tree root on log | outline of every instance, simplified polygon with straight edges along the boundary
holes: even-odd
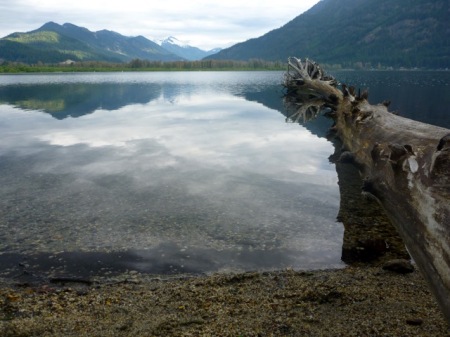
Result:
[[[450,324],[450,130],[418,122],[398,116],[388,111],[389,101],[378,105],[370,105],[367,100],[368,92],[356,92],[355,88],[342,85],[340,90],[335,79],[328,75],[314,62],[307,59],[303,61],[296,58],[289,58],[287,71],[283,84],[287,90],[287,97],[298,100],[298,118],[306,116],[311,107],[306,102],[314,99],[314,106],[332,109],[331,114],[335,121],[334,131],[343,144],[343,148],[357,165],[364,180],[362,192],[368,194],[379,202],[403,239],[408,250],[427,280],[443,311],[446,318]],[[322,105],[316,100],[322,100]]]

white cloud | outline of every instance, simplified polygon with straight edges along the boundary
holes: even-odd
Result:
[[[256,1],[250,0],[245,2],[232,0],[211,2],[204,0],[184,2],[172,0],[153,2],[138,0],[130,0],[126,2],[118,2],[102,0],[82,0],[67,2],[63,2],[56,0],[20,0],[12,2],[8,0],[0,0],[0,36],[3,37],[17,31],[23,32],[39,28],[45,22],[54,21],[60,24],[68,22],[85,27],[93,31],[104,29],[112,30],[124,35],[131,36],[142,35],[151,39],[161,39],[171,35],[188,42],[192,45],[205,49],[217,47],[227,47],[254,37],[258,37],[272,30],[281,26],[313,6],[319,0],[311,0],[296,2],[290,0],[266,1]]]

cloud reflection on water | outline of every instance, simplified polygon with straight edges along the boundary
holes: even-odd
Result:
[[[34,137],[55,146],[70,146],[84,144],[93,147],[115,146],[120,148],[120,157],[136,158],[138,162],[131,166],[114,168],[113,163],[107,163],[108,173],[120,173],[128,170],[134,171],[142,154],[136,155],[143,143],[151,141],[156,143],[159,151],[165,151],[164,160],[159,160],[159,165],[173,166],[179,162],[179,158],[212,166],[219,166],[231,169],[273,174],[280,177],[287,172],[306,174],[312,175],[307,179],[313,179],[318,173],[329,174],[328,178],[336,177],[331,166],[324,170],[321,168],[324,154],[330,153],[331,144],[324,139],[313,135],[307,130],[296,125],[283,124],[281,119],[275,121],[271,110],[261,107],[255,112],[253,103],[234,96],[215,96],[213,104],[208,96],[179,97],[176,105],[161,99],[142,105],[130,105],[114,111],[99,110],[92,114],[75,119],[69,119],[56,123],[46,129],[45,133],[38,132]],[[319,176],[316,183],[334,184],[337,180],[331,181]],[[274,133],[274,121],[279,126]],[[292,150],[291,145],[297,150]]]
[[[9,141],[0,145],[5,164],[2,181],[8,185],[3,191],[4,206],[19,208],[13,219],[10,213],[3,221],[3,228],[15,223],[18,227],[14,232],[8,231],[1,234],[1,250],[22,251],[53,251],[150,250],[166,243],[179,248],[215,251],[221,268],[233,268],[233,263],[227,266],[220,254],[239,256],[238,250],[265,251],[283,266],[281,255],[285,257],[284,264],[299,268],[339,265],[343,229],[335,222],[339,201],[336,172],[326,158],[334,151],[331,144],[298,125],[284,123],[279,111],[228,93],[201,87],[183,94],[171,89],[168,97],[162,89],[159,97],[145,103],[129,104],[113,110],[99,109],[76,118],[53,119],[47,114],[0,106],[2,135]],[[243,260],[234,264],[245,269]],[[258,254],[244,254],[256,258]],[[25,183],[23,176],[31,177]]]

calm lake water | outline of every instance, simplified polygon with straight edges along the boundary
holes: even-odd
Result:
[[[18,265],[32,269],[34,273],[94,273],[110,270],[136,270],[159,274],[228,271],[269,270],[290,267],[297,269],[340,267],[344,227],[336,220],[340,201],[336,169],[327,159],[334,151],[333,145],[323,137],[332,122],[323,117],[305,125],[286,122],[282,98],[282,72],[153,72],[149,73],[117,73],[10,75],[0,75],[0,276],[16,277],[21,271]],[[369,89],[371,103],[391,99],[392,109],[407,117],[449,128],[450,73],[436,72],[341,72],[333,74],[342,82]]]

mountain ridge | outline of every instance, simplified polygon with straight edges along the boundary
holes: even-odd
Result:
[[[45,63],[57,63],[69,60],[78,61],[128,62],[134,59],[139,59],[153,61],[180,61],[195,57],[196,54],[199,59],[212,54],[190,46],[184,50],[184,54],[172,47],[173,52],[148,39],[141,35],[133,37],[128,37],[114,31],[105,29],[94,32],[71,23],[58,24],[50,21],[36,29],[25,33],[17,32],[0,39],[0,60],[35,64],[40,62]]]
[[[285,61],[289,56],[308,57],[320,63],[339,64],[345,67],[365,66],[374,67],[380,65],[389,66],[450,68],[450,30],[448,22],[449,8],[449,0],[322,0],[309,10],[298,16],[281,27],[256,38],[250,39],[227,48],[214,55],[206,58],[244,60],[257,58],[269,61]]]

